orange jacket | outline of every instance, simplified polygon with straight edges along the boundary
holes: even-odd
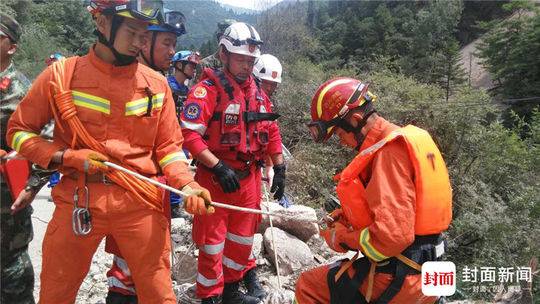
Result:
[[[377,262],[399,254],[414,241],[415,235],[437,234],[447,229],[451,219],[451,189],[446,166],[438,149],[427,132],[413,126],[408,126],[400,129],[396,126],[379,117],[376,121],[373,128],[369,131],[357,157],[340,174],[337,190],[346,219],[360,234],[359,247],[365,255]]]
[[[147,176],[153,176],[163,171],[173,187],[179,188],[193,180],[184,163],[180,161],[182,153],[181,147],[183,139],[175,114],[175,108],[170,89],[165,78],[144,65],[136,63],[120,67],[109,64],[99,59],[92,49],[87,55],[78,59],[70,87],[79,118],[91,136],[103,145],[109,157]],[[34,163],[47,168],[54,152],[70,147],[73,135],[67,124],[63,123],[63,130],[56,124],[52,143],[37,136],[43,126],[54,117],[49,102],[51,87],[52,71],[50,67],[39,75],[27,95],[22,101],[8,123],[7,141],[12,147]],[[147,114],[148,104],[148,95],[152,95],[151,111]],[[67,175],[72,172],[70,168],[59,168]]]

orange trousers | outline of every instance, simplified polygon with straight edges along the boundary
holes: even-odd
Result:
[[[104,237],[110,235],[115,239],[132,272],[133,280],[137,287],[138,303],[177,303],[172,287],[170,268],[170,234],[168,220],[162,213],[150,210],[137,201],[124,189],[118,186],[99,183],[88,183],[90,209],[93,228],[87,236],[76,236],[72,229],[73,196],[76,185],[76,180],[64,177],[51,193],[56,206],[52,219],[47,228],[42,250],[43,254],[41,278],[40,303],[45,304],[74,303],[79,288],[89,269],[93,255]],[[82,197],[78,205],[84,204]]]
[[[330,292],[327,280],[327,276],[328,272],[331,267],[339,267],[341,263],[338,262],[333,264],[319,267],[313,269],[302,273],[297,281],[295,293],[295,303],[300,304],[325,304],[330,303]],[[421,287],[421,274],[416,275],[408,275],[405,280],[401,289],[390,302],[392,304],[429,304],[433,303],[438,299],[435,297],[429,297],[422,294]],[[382,293],[390,283],[392,279],[392,275],[381,273],[375,273],[371,301],[376,300]],[[366,277],[360,288],[360,292],[364,295],[366,295],[368,280]],[[347,274],[351,277],[354,273],[354,269],[350,267]]]

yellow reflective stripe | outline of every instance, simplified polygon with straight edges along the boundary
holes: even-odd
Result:
[[[323,89],[319,95],[317,102],[317,114],[319,118],[322,117],[322,105],[323,99],[326,93],[332,88],[338,85],[347,83],[351,81],[351,79],[339,79],[330,83],[325,87]]]
[[[83,107],[101,112],[106,114],[110,114],[110,101],[106,99],[96,96],[91,95],[87,93],[82,92],[73,90],[72,93],[73,100],[75,105]]]
[[[148,103],[148,97],[143,98],[132,101],[126,103],[125,116],[135,115],[139,115],[147,111]],[[165,93],[160,93],[152,96],[152,109],[154,109],[162,107]]]
[[[168,154],[159,161],[159,164],[161,168],[163,168],[167,165],[171,163],[176,161],[180,161],[183,159],[185,159],[183,152],[174,152],[169,154]]]
[[[376,249],[374,248],[370,242],[370,237],[368,228],[364,228],[366,229],[363,229],[360,235],[360,244],[363,250],[362,251],[366,256],[372,260],[376,261],[378,262],[386,259],[389,258],[381,253]]]
[[[20,152],[20,148],[25,141],[33,137],[37,136],[37,134],[29,132],[21,131],[17,131],[13,137],[11,146],[18,152]]]

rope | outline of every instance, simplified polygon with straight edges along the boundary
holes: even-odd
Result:
[[[105,147],[91,136],[77,116],[77,110],[72,98],[72,93],[69,89],[69,84],[73,75],[74,68],[73,67],[76,63],[76,57],[71,59],[58,61],[51,66],[52,72],[51,90],[49,101],[56,122],[60,129],[64,130],[61,122],[66,122],[73,134],[73,137],[70,146],[73,150],[78,147],[86,147],[106,155]],[[158,188],[142,180],[118,171],[113,171],[106,174],[110,180],[129,191],[136,197],[136,199],[151,209],[162,212],[163,208],[160,194]],[[71,66],[66,68],[66,63]]]
[[[276,268],[277,277],[278,283],[278,289],[281,289],[282,286],[278,260],[277,255],[278,248],[275,244],[274,232],[272,218],[273,217],[269,216],[269,220],[271,229],[271,235],[272,245],[274,249],[274,260]],[[265,203],[269,201],[269,194],[267,188],[265,184],[263,184],[264,191],[265,195]],[[269,206],[265,206],[268,210],[269,212]]]
[[[102,162],[107,166],[123,172],[145,181],[152,184],[156,186],[177,194],[183,197],[187,197],[189,195],[184,192],[180,190],[167,185],[160,182],[147,177],[136,172],[110,162]],[[297,219],[297,216],[292,215],[280,214],[275,214],[268,211],[264,211],[256,209],[235,206],[228,204],[213,201],[208,204],[217,207],[233,210],[264,215],[286,218],[293,219]],[[307,223],[319,223],[319,220],[308,220]]]

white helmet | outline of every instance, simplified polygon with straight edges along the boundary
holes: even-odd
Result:
[[[282,67],[279,61],[275,56],[268,54],[263,54],[258,58],[253,70],[254,75],[259,78],[262,79],[274,82],[281,83]]]
[[[231,25],[226,29],[221,38],[219,44],[224,46],[229,52],[244,55],[255,57],[260,57],[260,47],[263,43],[259,35],[255,29],[251,25],[241,22],[236,22]]]

